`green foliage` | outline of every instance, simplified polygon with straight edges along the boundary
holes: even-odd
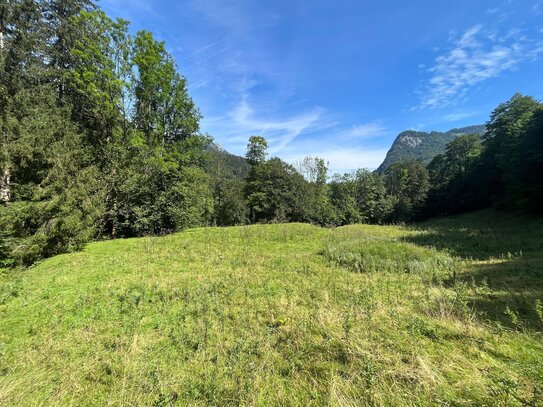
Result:
[[[484,169],[490,172],[494,187],[490,192],[494,194],[493,199],[498,205],[541,212],[542,195],[541,178],[539,170],[543,164],[542,147],[543,141],[542,134],[542,118],[543,105],[532,98],[516,94],[511,100],[499,106],[493,113],[491,117],[491,131],[485,137],[485,154]]]
[[[108,18],[102,11],[95,10],[90,12],[82,12],[71,19],[71,24],[84,29],[84,34],[75,37],[71,53],[73,60],[73,65],[67,74],[67,81],[73,90],[72,100],[73,114],[76,122],[85,129],[92,145],[98,145],[108,142],[121,119],[121,106],[126,85],[120,75],[120,70],[130,70],[130,65],[128,52],[131,45],[128,33],[128,23],[121,20],[115,22]]]
[[[535,111],[528,125],[526,126],[524,136],[519,146],[519,156],[522,157],[522,164],[517,169],[518,179],[515,183],[515,191],[518,201],[520,207],[534,212],[539,211],[543,211],[543,113],[543,106],[541,106]]]
[[[215,199],[215,220],[216,224],[221,226],[242,225],[247,224],[249,220],[249,213],[246,200],[244,198],[244,193],[245,185],[243,181],[234,179],[225,179],[220,181],[216,184],[214,193]]]
[[[0,271],[4,268],[12,266],[14,261],[12,257],[11,248],[13,244],[13,239],[11,238],[12,232],[8,228],[10,225],[5,221],[8,217],[8,212],[5,206],[0,206]]]
[[[483,193],[493,202],[505,201],[505,205],[510,206],[514,205],[514,186],[517,182],[518,171],[524,163],[521,154],[521,147],[526,128],[530,126],[534,112],[542,105],[531,97],[516,94],[508,101],[501,104],[493,111],[487,124],[487,130],[483,136],[484,150],[482,154],[481,170],[485,175],[487,182]]]
[[[212,143],[211,143],[206,152],[205,170],[216,180],[228,179],[245,180],[249,175],[251,166],[244,157],[237,156],[229,153],[220,147]]]
[[[436,157],[428,166],[431,182],[431,189],[423,212],[428,216],[463,212],[495,205],[500,208],[536,212],[542,207],[542,185],[540,176],[543,160],[542,147],[543,143],[541,117],[542,104],[527,96],[515,94],[510,100],[498,106],[492,113],[481,142],[477,135],[461,136],[447,146],[445,154]]]
[[[475,134],[460,136],[446,146],[446,150],[444,156],[450,171],[453,177],[462,177],[473,162],[480,154],[482,148],[480,139],[480,135]]]
[[[303,175],[306,180],[311,183],[314,183],[318,185],[323,185],[327,182],[327,177],[328,167],[324,159],[319,157],[306,156],[296,165],[299,173]]]
[[[249,222],[249,214],[247,204],[245,197],[245,180],[250,174],[251,166],[245,158],[230,154],[218,146],[212,143],[207,148],[205,165],[206,171],[210,175],[213,188],[214,207],[213,222],[219,226],[243,225]]]
[[[417,160],[406,161],[395,163],[388,167],[385,173],[385,184],[389,195],[398,199],[394,209],[394,219],[402,221],[410,220],[415,214],[416,209],[425,201],[429,186],[429,178],[427,169]]]
[[[355,198],[358,210],[364,222],[382,224],[392,220],[393,209],[395,205],[395,197],[387,194],[384,177],[376,172],[372,172],[363,169],[356,172],[356,183]]]
[[[8,257],[15,259],[17,263],[30,264],[41,258],[78,248],[85,242],[96,236],[96,228],[99,223],[102,205],[100,201],[103,189],[99,179],[99,172],[90,159],[89,149],[84,146],[83,137],[70,122],[68,110],[55,106],[54,94],[46,88],[39,88],[30,93],[21,91],[14,96],[11,106],[13,110],[8,113],[10,132],[16,137],[10,142],[8,151],[11,170],[10,201],[4,210],[5,215],[1,221],[4,230],[8,230],[11,236],[11,252]]]
[[[263,137],[252,136],[247,147],[247,160],[252,165],[251,170],[245,184],[245,196],[249,213],[249,221],[254,222],[298,221],[313,222],[328,225],[336,224],[336,213],[329,197],[329,188],[326,184],[327,174],[327,167],[323,159],[308,157],[298,164],[299,170],[277,158],[265,161],[267,142]],[[302,174],[306,176],[306,180]]]
[[[164,166],[160,159],[145,161],[145,170],[141,172],[129,170],[123,173],[125,180],[117,192],[115,221],[117,234],[123,236],[138,236],[154,234],[161,234],[205,224],[212,210],[212,198],[207,175],[200,169],[196,167],[187,167],[174,170]]]
[[[206,224],[210,221],[213,207],[209,176],[203,171],[204,153],[209,140],[198,133],[200,114],[188,94],[185,79],[178,73],[173,59],[166,51],[163,43],[155,41],[150,33],[140,32],[133,39],[128,32],[128,23],[123,20],[112,20],[87,0],[16,1],[1,9],[0,23],[6,44],[0,53],[0,130],[0,198],[3,208],[0,262],[31,264],[44,257],[76,249],[93,238],[156,234]]]
[[[134,64],[138,73],[135,85],[135,92],[136,102],[134,119],[136,128],[142,131],[149,149],[164,148],[167,144],[182,140],[195,135],[199,128],[200,113],[187,93],[186,80],[178,74],[172,57],[166,52],[164,43],[155,40],[150,32],[139,31],[134,40]]]
[[[305,202],[307,185],[302,175],[297,172],[294,167],[277,158],[273,158],[267,161],[259,163],[253,166],[246,184],[245,190],[251,222],[290,221],[308,221]]]
[[[330,193],[330,201],[335,210],[335,223],[339,225],[358,223],[361,221],[361,215],[358,208],[356,200],[356,194],[357,186],[354,174],[347,173],[342,175],[338,174],[334,175],[329,185]]]
[[[427,167],[431,182],[429,194],[424,211],[428,214],[434,215],[439,214],[461,212],[472,205],[474,207],[477,200],[474,185],[477,181],[474,175],[482,149],[479,135],[466,135],[459,137],[447,145],[445,154],[436,156]]]
[[[306,181],[302,205],[303,205],[306,218],[311,222],[328,226],[337,225],[337,218],[336,209],[331,201],[330,192],[330,187],[327,183],[328,177],[328,166],[324,159],[317,157],[306,156],[303,160],[295,164],[298,172],[302,175]]]
[[[436,156],[445,152],[446,145],[458,137],[467,134],[476,134],[483,135],[486,126],[480,125],[452,129],[446,132],[440,132],[432,131],[431,133],[410,130],[400,133],[390,148],[384,161],[379,167],[377,171],[383,173],[391,165],[397,162],[415,159],[427,164]]]
[[[258,136],[252,136],[249,138],[249,142],[247,146],[246,158],[249,164],[254,166],[260,164],[264,163],[266,159],[268,144],[264,137]]]

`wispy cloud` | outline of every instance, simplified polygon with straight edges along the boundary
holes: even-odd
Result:
[[[293,163],[299,161],[308,155],[320,157],[324,159],[329,164],[329,173],[341,173],[348,172],[362,168],[375,169],[381,164],[386,155],[388,148],[378,147],[364,147],[360,146],[351,148],[330,147],[326,148],[317,145],[312,147],[304,144],[303,148],[298,148],[292,151],[287,151],[281,156],[286,162]]]
[[[451,38],[452,46],[449,50],[435,59],[435,63],[428,71],[431,75],[422,93],[421,103],[416,108],[435,108],[458,104],[466,98],[469,90],[487,80],[501,76],[505,72],[515,69],[519,64],[539,57],[543,52],[543,42],[529,39],[518,30],[511,30],[500,36],[494,31],[485,31],[481,25],[476,25],[469,29],[459,36],[455,35]]]
[[[229,36],[224,36],[226,37],[223,37],[218,40],[214,41],[199,48],[192,53],[193,56],[196,55],[200,54],[212,48],[225,41],[228,37]]]
[[[478,113],[474,112],[454,112],[456,113],[451,113],[444,116],[444,120],[451,122],[459,121],[465,119],[475,116]]]
[[[376,169],[387,154],[389,143],[382,143],[382,138],[393,133],[381,121],[360,124],[342,129],[338,127],[340,123],[333,123],[330,127],[315,137],[309,133],[310,137],[304,137],[286,146],[281,153],[281,158],[293,164],[308,155],[321,157],[329,163],[330,174],[347,172],[363,168]],[[328,121],[321,120],[327,124]],[[317,125],[322,128],[321,124]]]
[[[229,50],[229,47],[223,47],[219,49],[207,54],[198,60],[199,63],[201,63],[219,55]]]
[[[375,139],[385,135],[389,132],[386,126],[380,122],[370,122],[341,129],[323,108],[317,107],[301,113],[285,117],[279,114],[270,116],[264,109],[251,104],[246,96],[226,116],[206,119],[206,126],[228,151],[238,154],[243,154],[249,137],[253,135],[263,135],[270,144],[269,152],[271,156],[276,155],[290,163],[294,163],[309,155],[321,157],[329,163],[330,173],[351,171],[361,168],[377,168],[384,158],[388,149],[388,144],[383,146]],[[348,143],[348,148],[344,147]]]
[[[321,108],[314,108],[308,112],[285,118],[274,118],[266,117],[260,112],[256,112],[254,108],[250,105],[245,97],[233,110],[224,117],[206,119],[206,126],[211,129],[216,129],[213,134],[228,143],[230,147],[239,153],[239,147],[244,146],[251,135],[260,135],[265,136],[270,145],[270,154],[276,154],[280,152],[298,136],[310,129],[314,129],[318,126],[322,126],[319,122],[325,110]]]
[[[356,139],[365,139],[377,137],[381,136],[385,134],[388,129],[379,122],[370,122],[372,123],[359,124],[352,127],[344,131],[340,132],[339,136],[343,138]]]

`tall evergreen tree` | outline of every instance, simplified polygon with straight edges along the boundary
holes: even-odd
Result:
[[[203,170],[203,151],[209,140],[199,134],[200,114],[188,94],[185,79],[179,75],[173,59],[166,51],[163,43],[155,41],[149,33],[141,32],[133,39],[128,32],[128,22],[121,20],[113,21],[88,0],[17,0],[0,4],[0,189],[1,257],[9,256],[19,262],[28,264],[40,258],[78,247],[84,242],[98,236],[135,235],[170,231],[206,223],[213,208],[208,177]]]
[[[80,34],[80,28],[74,18],[81,14],[81,12],[94,10],[96,6],[91,0],[41,0],[41,4],[43,15],[47,24],[47,43],[49,44],[48,55],[48,62],[50,69],[50,78],[57,90],[60,103],[70,103],[76,94],[76,90],[68,82],[68,77],[74,65],[74,56],[72,53],[75,43],[78,39]]]
[[[22,0],[18,1],[8,1],[0,5],[0,127],[0,202],[8,202],[13,198],[12,183],[21,181],[14,180],[14,173],[15,169],[13,145],[18,142],[19,137],[17,129],[23,117],[15,105],[17,100],[24,98],[28,100],[28,92],[40,92],[46,71],[44,61],[45,46],[43,39],[44,28],[40,20],[40,6],[37,2],[30,0]]]

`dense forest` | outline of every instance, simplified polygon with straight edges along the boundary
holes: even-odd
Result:
[[[456,137],[429,164],[413,159],[393,163],[382,174],[364,169],[329,178],[325,158],[309,157],[293,165],[267,155],[267,141],[261,136],[250,137],[245,161],[214,146],[211,138],[200,131],[201,114],[189,95],[187,83],[164,45],[145,30],[132,35],[127,20],[113,20],[88,0],[18,0],[1,2],[0,17],[0,266],[27,265],[49,256],[79,248],[86,242],[98,239],[163,234],[201,225],[235,225],[264,222],[309,222],[332,226],[361,222],[374,223],[394,223],[494,206],[508,210],[539,211],[543,208],[543,105],[531,97],[517,94],[493,110],[483,134],[467,134]]]

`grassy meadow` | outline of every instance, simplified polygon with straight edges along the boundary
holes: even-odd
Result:
[[[55,406],[134,405],[157,406],[252,405],[413,406],[542,406],[543,398],[543,221],[486,211],[428,222],[409,227],[359,225],[328,229],[302,224],[282,224],[194,229],[168,236],[108,241],[89,244],[81,252],[56,256],[26,270],[0,271],[0,406]]]

